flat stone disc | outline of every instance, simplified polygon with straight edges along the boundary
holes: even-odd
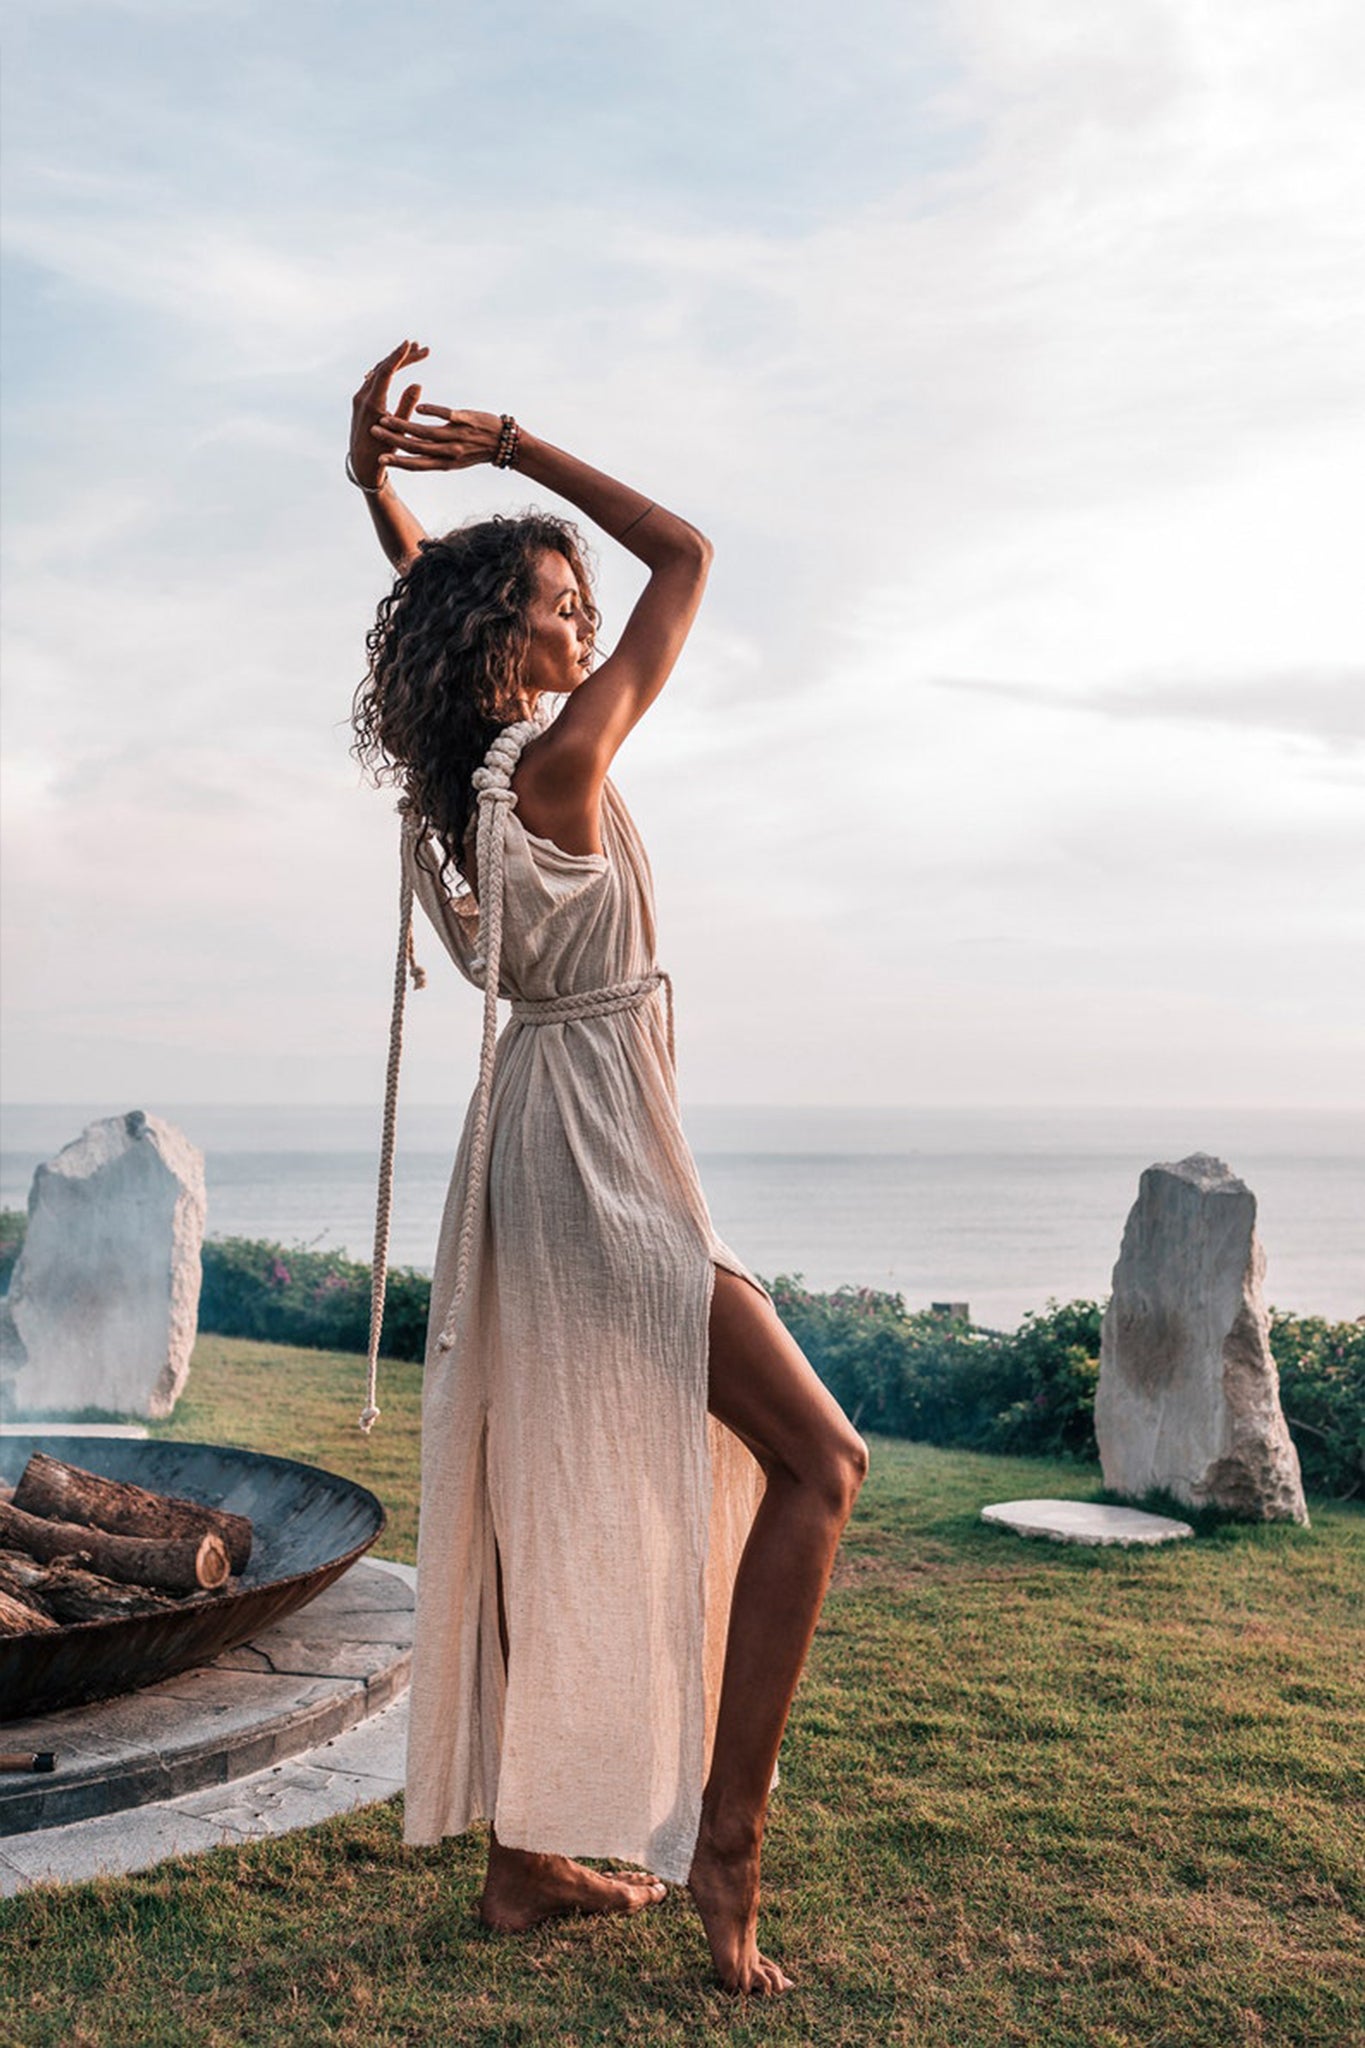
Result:
[[[1193,1528],[1184,1522],[1130,1508],[1059,1499],[1016,1500],[982,1508],[982,1520],[1025,1536],[1044,1537],[1057,1541],[1091,1544],[1154,1544],[1193,1536]]]

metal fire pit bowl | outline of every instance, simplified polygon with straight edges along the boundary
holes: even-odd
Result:
[[[230,1593],[193,1595],[165,1610],[145,1615],[73,1624],[52,1632],[0,1638],[0,1721],[26,1717],[136,1689],[205,1662],[256,1634],[267,1624],[304,1605],[335,1580],[375,1542],[386,1523],[382,1505],[372,1492],[344,1478],[298,1461],[234,1448],[185,1442],[35,1434],[0,1438],[0,1477],[15,1485],[30,1453],[36,1449],[104,1476],[247,1515],[255,1530],[248,1566]]]

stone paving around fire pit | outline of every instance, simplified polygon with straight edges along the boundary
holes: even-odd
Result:
[[[67,1882],[150,1867],[168,1857],[298,1828],[392,1795],[402,1789],[415,1584],[413,1568],[365,1558],[307,1606],[215,1661],[131,1695],[25,1721],[0,1722],[0,1748],[54,1751],[58,1762],[54,1773],[0,1775],[0,1897],[46,1879]]]
[[[150,1432],[144,1425],[79,1423],[73,1422],[0,1422],[0,1437],[19,1437],[40,1436],[44,1438],[73,1436],[133,1440],[147,1440]]]

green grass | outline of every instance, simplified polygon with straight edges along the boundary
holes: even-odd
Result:
[[[398,1801],[299,1834],[68,1890],[38,1890],[0,1907],[0,2041],[28,2048],[302,2048],[419,2043],[922,2043],[929,2047],[1225,2048],[1365,2041],[1359,1621],[1365,1589],[1365,1513],[1315,1502],[1312,1531],[1213,1525],[1191,1543],[1142,1554],[1027,1543],[978,1522],[982,1503],[1023,1495],[1098,1495],[1096,1468],[971,1456],[880,1439],[784,1749],[766,1849],[765,1941],[800,1980],[780,2009],[734,2003],[710,1986],[703,1938],[682,1894],[631,1923],[562,1923],[517,1940],[488,1936],[471,1917],[482,1847],[477,1835],[419,1851],[402,1846]],[[391,1510],[384,1554],[412,1559],[416,1520],[418,1367],[385,1368],[382,1422],[368,1441],[355,1432],[364,1369],[357,1359],[207,1338],[168,1434],[240,1442],[317,1461],[372,1485]]]

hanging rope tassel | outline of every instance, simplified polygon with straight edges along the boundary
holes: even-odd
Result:
[[[477,793],[477,889],[484,998],[479,1072],[463,1193],[451,1301],[437,1341],[437,1350],[448,1353],[454,1346],[458,1316],[468,1287],[475,1227],[486,1199],[488,1129],[498,1030],[498,1006],[504,913],[506,816],[517,800],[509,785],[524,746],[542,728],[539,716],[504,727],[471,780]]]
[[[396,1114],[407,980],[410,974],[414,990],[425,986],[426,975],[415,960],[413,929],[413,892],[405,861],[400,882],[397,956],[395,968],[371,1273],[371,1308],[367,1368],[366,1404],[358,1419],[359,1429],[368,1435],[381,1412],[376,1404],[378,1359],[386,1296],[393,1184]]]
[[[498,1028],[498,1005],[504,900],[505,815],[517,799],[506,783],[490,782],[479,788],[478,870],[484,998],[479,1074],[450,1305],[438,1341],[438,1350],[448,1351],[454,1346],[457,1317],[467,1291],[475,1226],[485,1199],[488,1127]]]
[[[468,1287],[474,1232],[486,1198],[488,1129],[496,1051],[504,902],[505,818],[517,799],[509,784],[523,748],[545,722],[539,715],[503,728],[471,780],[478,796],[477,851],[479,922],[484,998],[480,1062],[460,1220],[451,1303],[437,1341],[437,1350],[448,1351],[454,1346],[458,1314]],[[371,1314],[366,1405],[358,1423],[367,1434],[380,1413],[376,1403],[378,1354],[385,1301],[393,1171],[394,1135],[405,994],[405,974],[410,971],[414,988],[425,986],[425,976],[412,955],[412,890],[405,861],[400,899],[399,942],[395,974],[372,1270]],[[668,1035],[672,1052],[671,986]]]

